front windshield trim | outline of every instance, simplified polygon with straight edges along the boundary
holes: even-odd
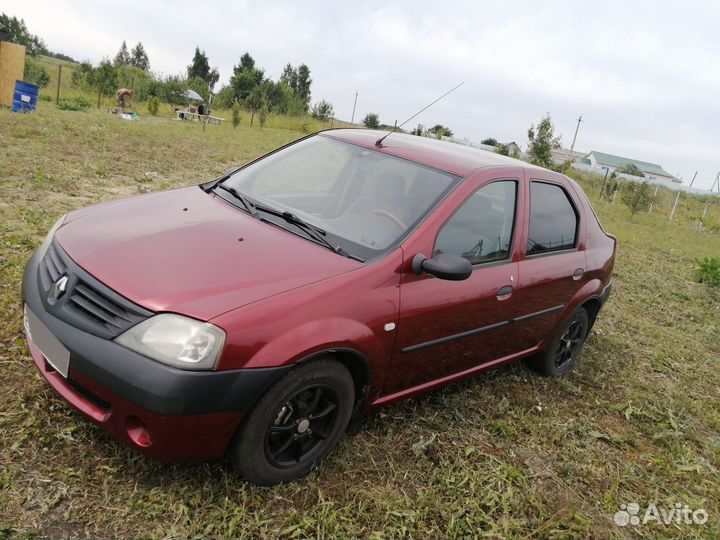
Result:
[[[378,154],[389,159],[405,162],[415,167],[440,174],[448,179],[448,184],[416,219],[404,231],[382,248],[374,248],[369,245],[334,231],[332,225],[322,220],[313,219],[312,215],[298,208],[284,204],[261,193],[253,193],[249,195],[247,190],[236,188],[253,207],[258,203],[270,206],[275,209],[286,210],[298,215],[315,227],[321,228],[327,231],[327,237],[332,243],[341,247],[354,258],[363,261],[380,258],[399,247],[447,197],[459,185],[465,177],[452,172],[388,152],[382,152],[367,146],[335,137],[324,132],[318,132],[292,142],[248,163],[217,181],[210,189],[214,188],[233,178],[237,174],[245,171],[251,165],[257,164],[281,151],[317,136],[336,144],[355,147],[374,154]],[[304,232],[295,231],[296,226],[291,228],[280,218],[265,220],[270,223],[312,242],[318,243]],[[230,197],[225,197],[221,197],[242,210]]]

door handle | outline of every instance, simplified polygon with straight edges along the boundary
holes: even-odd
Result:
[[[578,268],[573,272],[572,277],[574,280],[578,280],[584,275],[585,271],[583,268]]]
[[[506,285],[497,290],[496,297],[499,300],[505,300],[510,297],[514,290],[512,286]]]

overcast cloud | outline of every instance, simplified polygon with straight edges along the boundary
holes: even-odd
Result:
[[[226,83],[241,54],[247,50],[274,80],[287,62],[308,64],[312,73],[312,101],[326,99],[334,104],[336,116],[350,121],[355,90],[359,92],[355,120],[375,111],[384,123],[402,121],[462,80],[465,85],[411,122],[448,125],[458,136],[477,141],[490,136],[526,147],[528,126],[550,112],[564,146],[569,148],[579,113],[584,116],[575,149],[586,151],[597,150],[661,164],[668,172],[682,176],[687,184],[697,169],[696,187],[710,188],[720,167],[717,145],[720,140],[720,84],[718,24],[720,20],[720,4],[713,2],[478,2],[253,2],[227,1],[178,2],[62,0],[15,2],[2,1],[1,11],[24,18],[31,32],[40,35],[51,49],[81,60],[113,57],[124,39],[130,47],[141,40],[149,54],[152,71],[173,74],[184,72],[197,45],[204,49]]]

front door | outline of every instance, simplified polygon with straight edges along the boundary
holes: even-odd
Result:
[[[474,265],[472,275],[465,281],[446,281],[423,274],[405,273],[401,281],[401,307],[395,353],[382,393],[388,395],[453,375],[516,352],[511,325],[507,324],[517,310],[516,301],[513,293],[518,279],[518,263],[513,260],[513,247],[517,224],[516,217],[520,192],[519,181],[501,179],[483,183],[463,201],[457,209],[436,231],[433,255],[441,253],[465,257]]]

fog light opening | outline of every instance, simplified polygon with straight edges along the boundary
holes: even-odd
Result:
[[[130,416],[125,419],[125,425],[126,431],[130,439],[138,446],[146,448],[152,445],[152,440],[148,429],[143,421],[134,416]]]

